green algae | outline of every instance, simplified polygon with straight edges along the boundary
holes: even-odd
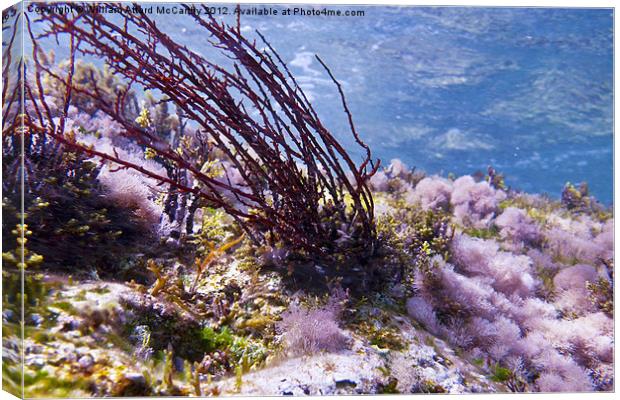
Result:
[[[509,380],[511,378],[512,372],[510,369],[497,365],[493,365],[491,369],[492,374],[490,378],[495,382],[505,382]]]
[[[483,239],[493,239],[499,237],[499,230],[495,225],[491,225],[491,227],[487,228],[478,228],[470,227],[463,229],[463,233],[472,237]]]
[[[381,349],[386,349],[394,351],[400,351],[405,350],[407,346],[401,335],[401,330],[398,324],[394,319],[394,315],[401,315],[405,313],[404,304],[384,294],[377,293],[371,299],[365,298],[359,299],[352,308],[354,311],[345,320],[346,326],[366,339],[370,345],[375,346]]]

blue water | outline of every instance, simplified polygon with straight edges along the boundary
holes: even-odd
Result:
[[[364,17],[286,16],[242,16],[242,31],[251,38],[255,29],[260,30],[290,66],[328,127],[345,142],[349,141],[346,117],[342,111],[337,90],[312,55],[318,54],[342,83],[359,132],[385,165],[394,157],[429,173],[462,175],[486,169],[489,164],[505,174],[508,185],[528,192],[545,193],[558,198],[565,183],[586,181],[596,198],[609,205],[613,198],[613,11],[608,9],[454,8],[361,7],[341,6],[326,9],[364,10]],[[206,56],[218,58],[209,52],[205,35],[188,16],[159,16],[154,16],[164,31]],[[235,17],[218,17],[233,23]],[[272,6],[281,11],[287,6]]]

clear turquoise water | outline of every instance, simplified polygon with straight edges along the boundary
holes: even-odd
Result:
[[[242,29],[249,37],[258,28],[282,56],[311,98],[327,126],[345,141],[349,140],[346,117],[342,112],[335,87],[313,57],[316,53],[326,62],[343,85],[358,129],[377,157],[386,164],[394,157],[429,173],[462,175],[486,169],[489,164],[504,173],[510,186],[530,192],[545,193],[558,197],[565,182],[588,182],[592,193],[604,203],[611,204],[613,196],[613,11],[608,9],[476,8],[362,7],[341,6],[326,8],[364,10],[364,17],[242,16]],[[159,16],[154,16],[163,29],[202,54],[218,59],[217,55],[208,53],[205,35],[188,16]],[[280,11],[287,6],[272,6]]]

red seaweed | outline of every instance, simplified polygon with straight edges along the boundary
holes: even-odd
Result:
[[[43,13],[36,22],[45,24],[44,33],[37,36],[29,31],[34,45],[33,60],[38,78],[34,80],[41,98],[33,99],[39,119],[29,119],[31,132],[40,132],[69,148],[142,173],[169,187],[171,192],[192,196],[193,201],[224,209],[257,242],[278,240],[292,248],[302,250],[311,255],[325,255],[333,242],[335,232],[343,229],[365,241],[372,253],[375,237],[372,194],[367,181],[378,170],[379,162],[372,162],[370,150],[357,133],[341,86],[323,61],[319,60],[339,91],[354,141],[366,154],[358,166],[344,147],[324,125],[286,65],[264,36],[258,33],[265,49],[241,35],[238,28],[192,13],[191,16],[210,38],[209,43],[229,57],[231,66],[225,67],[176,42],[158,27],[155,21],[145,14],[121,12],[121,22],[113,21],[103,13]],[[186,149],[176,148],[155,134],[154,130],[139,124],[125,112],[128,93],[134,84],[165,95],[164,101],[174,104],[184,117],[198,127],[198,134],[210,145],[199,148],[203,153],[218,149],[242,177],[243,185],[231,184],[228,172],[224,181],[201,171],[201,162],[208,158],[204,153],[197,158]],[[97,107],[121,125],[124,130],[120,134],[151,150],[169,167],[167,177],[154,173],[116,155],[102,153],[77,141],[64,130],[64,121],[73,93],[90,97]],[[125,79],[126,87],[117,91],[115,101],[111,103],[93,77],[92,88],[86,89],[73,82],[73,67],[77,53],[103,60],[114,74]],[[71,64],[65,77],[43,65],[37,58],[37,42],[46,37],[70,41]],[[40,87],[41,71],[65,85],[65,100],[59,127],[54,124]],[[45,110],[46,118],[41,117],[41,107]],[[111,8],[119,4],[107,3]]]

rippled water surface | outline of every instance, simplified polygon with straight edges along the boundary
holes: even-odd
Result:
[[[557,198],[565,182],[587,181],[593,194],[605,203],[611,203],[613,195],[613,97],[612,64],[613,12],[608,9],[449,8],[392,7],[356,7],[364,12],[364,17],[286,16],[242,16],[241,23],[243,33],[255,38],[254,29],[260,30],[287,63],[313,101],[325,123],[344,140],[348,140],[346,116],[342,112],[337,91],[314,57],[318,53],[342,83],[359,131],[384,164],[395,157],[430,173],[459,175],[484,170],[489,164],[506,174],[508,185],[531,192],[546,192]],[[197,51],[218,58],[207,51],[206,36],[189,16],[157,15],[156,19],[162,29]],[[272,6],[281,13],[287,6]],[[352,9],[344,6],[327,9]],[[234,17],[220,17],[232,22]]]

